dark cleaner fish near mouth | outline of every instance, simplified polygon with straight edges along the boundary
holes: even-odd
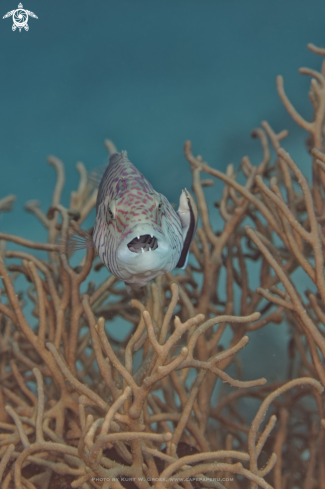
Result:
[[[194,237],[196,229],[198,216],[197,207],[190,193],[186,189],[182,189],[177,212],[165,196],[155,191],[148,181],[129,160],[126,151],[110,155],[109,164],[100,178],[96,207],[96,218],[92,236],[85,233],[83,244],[73,248],[78,249],[90,247],[95,247],[101,260],[112,274],[132,288],[142,287],[157,276],[170,272],[176,267],[186,268],[190,245]]]

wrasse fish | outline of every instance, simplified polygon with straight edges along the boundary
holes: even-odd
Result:
[[[108,164],[100,181],[96,205],[96,219],[92,235],[84,235],[84,245],[73,248],[95,247],[99,256],[109,271],[128,286],[134,288],[142,287],[156,277],[171,271],[176,267],[186,268],[190,245],[195,235],[198,214],[195,202],[187,190],[183,188],[179,202],[179,207],[176,213],[166,196],[156,192],[148,181],[128,159],[126,150],[111,155]]]

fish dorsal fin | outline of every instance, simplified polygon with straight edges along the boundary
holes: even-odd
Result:
[[[88,177],[88,181],[94,188],[98,188],[103,177],[105,172],[110,164],[114,165],[114,164],[122,162],[128,159],[127,155],[127,151],[123,150],[120,153],[116,152],[117,153],[112,153],[109,158],[109,164],[96,168],[89,172]]]
[[[88,181],[94,188],[98,188],[108,165],[104,165],[102,166],[92,170],[88,175]]]
[[[79,229],[80,234],[75,233],[69,236],[68,239],[62,239],[60,246],[60,253],[63,254],[71,253],[75,251],[85,249],[91,248],[95,247],[92,236],[92,233]]]
[[[198,213],[196,204],[191,194],[186,190],[188,189],[183,189],[180,197],[179,206],[177,213],[180,219],[182,228],[183,240],[183,248],[178,262],[176,266],[178,268],[185,268],[187,264],[190,246],[195,234],[197,226],[198,217]]]
[[[130,160],[128,160],[127,151],[123,150],[119,153],[115,153],[110,155],[109,159],[109,163],[110,165],[114,165],[119,164]]]

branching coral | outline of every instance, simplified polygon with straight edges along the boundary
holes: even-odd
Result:
[[[83,165],[78,163],[80,182],[66,209],[61,202],[65,168],[58,158],[48,158],[57,175],[51,206],[46,215],[37,202],[26,203],[26,210],[33,213],[48,230],[48,243],[32,242],[22,237],[0,233],[1,246],[0,273],[3,285],[0,304],[1,347],[0,374],[0,480],[4,489],[73,487],[92,488],[150,487],[219,488],[260,487],[266,489],[325,488],[324,436],[325,422],[323,392],[325,385],[325,330],[324,227],[325,157],[324,150],[325,74],[303,68],[302,73],[312,76],[310,97],[315,113],[313,122],[307,122],[294,108],[284,91],[282,77],[277,79],[278,94],[294,120],[312,134],[313,181],[311,186],[297,165],[281,145],[288,131],[275,132],[266,121],[251,134],[261,142],[263,156],[259,166],[254,166],[248,157],[243,157],[240,175],[229,165],[225,174],[213,168],[192,153],[190,141],[185,144],[185,155],[190,165],[202,225],[192,246],[189,264],[185,272],[158,277],[145,291],[132,291],[133,299],[110,275],[101,282],[90,280],[102,267],[91,248],[76,266],[76,256],[60,254],[60,242],[73,233],[81,233],[81,226],[94,206],[96,195]],[[245,378],[236,355],[261,328],[274,322],[289,330],[288,370],[281,381],[269,382],[263,378],[250,380]],[[203,189],[213,184],[213,180],[201,180],[202,171],[225,182],[222,197],[216,204],[224,221],[223,228],[215,232]],[[111,321],[121,319],[129,322],[130,332],[124,339],[115,340],[110,331]],[[243,407],[243,399],[256,399],[259,405],[252,420]],[[297,271],[308,279],[309,289],[294,279]],[[18,277],[23,277],[28,286],[20,293],[15,282]],[[8,250],[11,242],[33,251]],[[251,275],[259,276],[259,286],[251,288]],[[32,304],[36,325],[26,308],[27,302]],[[324,55],[325,51],[310,44],[313,53]],[[226,329],[231,335],[226,349],[224,338]],[[108,151],[114,150],[112,143],[107,142]],[[269,142],[275,154],[273,164]],[[5,208],[12,199],[3,199]]]

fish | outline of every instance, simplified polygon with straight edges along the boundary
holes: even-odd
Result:
[[[140,171],[129,161],[126,150],[110,155],[109,163],[101,175],[97,174],[99,185],[96,206],[96,218],[92,234],[84,233],[84,244],[76,248],[95,247],[101,260],[107,268],[114,276],[123,281],[128,288],[141,288],[158,276],[170,272],[176,268],[183,268],[187,266],[190,246],[195,234],[198,220],[198,212],[195,202],[188,189],[182,189],[177,212],[165,196],[155,191],[153,187]],[[97,180],[94,172],[92,181]]]

